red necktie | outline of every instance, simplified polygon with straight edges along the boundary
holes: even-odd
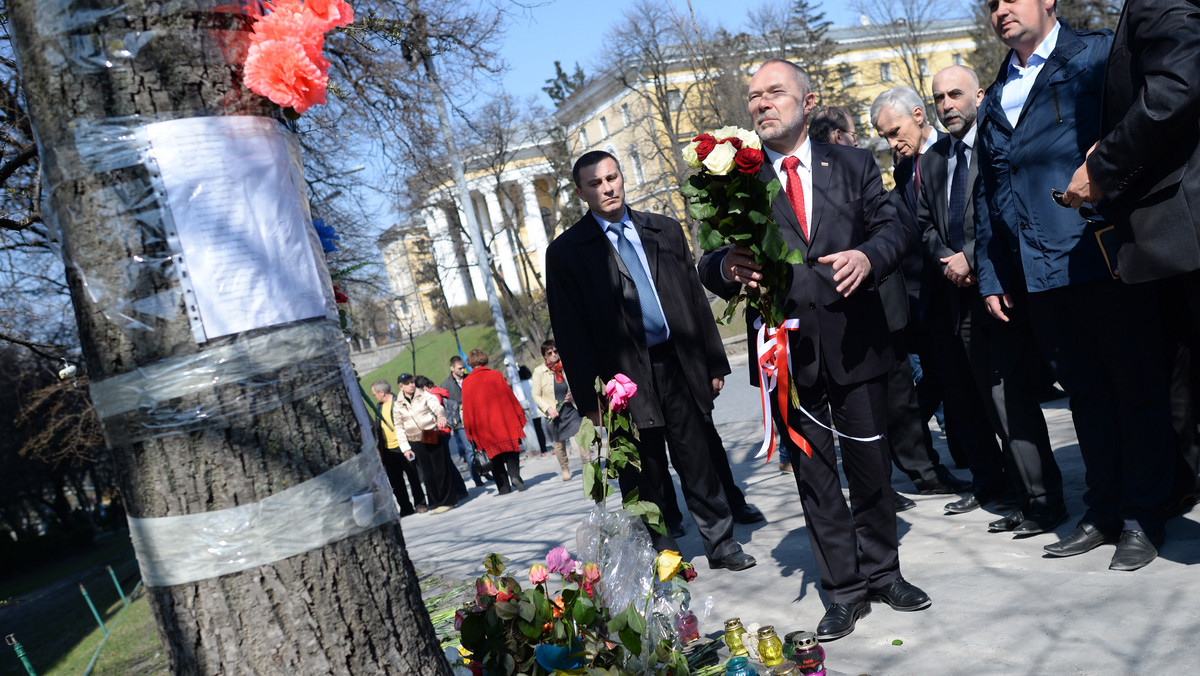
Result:
[[[919,161],[922,153],[918,152],[914,159],[913,172],[914,170],[914,190],[917,195],[920,195],[921,183],[921,178],[919,168]]]
[[[806,241],[809,239],[809,233],[805,210],[804,193],[802,183],[797,168],[800,163],[799,159],[793,156],[783,158],[782,165],[785,171],[787,180],[786,193],[788,200],[796,215],[802,233]]]

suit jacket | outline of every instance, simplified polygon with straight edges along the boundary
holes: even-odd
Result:
[[[950,286],[957,290],[945,277],[945,266],[940,260],[956,253],[949,245],[948,162],[953,146],[953,136],[946,135],[934,144],[921,158],[922,186],[918,200],[918,219],[922,232],[922,240],[926,266],[935,272],[936,283]],[[963,221],[964,241],[963,251],[972,270],[978,269],[975,258],[976,241],[973,203],[968,197]],[[937,318],[938,323],[949,319],[956,328],[964,314],[970,310],[969,306],[963,306],[963,293],[950,293],[949,298],[951,318]],[[968,192],[978,176],[979,154],[973,148],[968,169],[967,188]]]
[[[979,112],[976,151],[982,160],[975,192],[976,228],[976,261],[981,295],[991,295],[1013,290],[1009,274],[1022,274],[1030,293],[1111,277],[1095,233],[1096,228],[1083,220],[1076,211],[1060,207],[1051,199],[1051,189],[1064,189],[1100,133],[1100,101],[1106,56],[1111,42],[1111,31],[1076,32],[1062,20],[1056,46],[1037,76],[1015,127],[1009,123],[1001,104],[1001,91],[1008,78],[1010,53],[1004,59],[995,83],[989,87]]]
[[[554,333],[568,383],[581,413],[596,410],[595,379],[610,380],[616,372],[625,374],[639,386],[639,394],[630,400],[630,412],[638,427],[662,427],[665,420],[655,392],[639,304],[633,280],[591,211],[549,245],[546,255],[547,299]],[[711,380],[731,372],[712,312],[698,279],[681,225],[672,218],[628,209],[640,237],[667,323],[687,381],[688,394],[705,413],[713,410]]]
[[[1200,269],[1200,3],[1196,0],[1129,0],[1125,5],[1108,60],[1104,84],[1101,129],[1103,137],[1087,162],[1092,179],[1101,187],[1127,244],[1120,248],[1119,268],[1122,279],[1133,284]]]
[[[802,250],[805,263],[791,266],[784,307],[785,317],[799,319],[799,329],[788,334],[792,376],[799,387],[810,387],[815,383],[822,360],[831,378],[842,384],[862,382],[886,373],[892,365],[889,329],[877,287],[895,271],[909,241],[892,202],[883,186],[877,165],[869,151],[838,145],[812,143],[813,181],[813,214],[809,241],[805,241],[784,190],[779,191],[771,210],[789,248]],[[837,292],[831,265],[816,263],[821,256],[855,248],[865,253],[872,266],[871,274],[848,299]],[[728,248],[705,253],[700,262],[700,276],[706,287],[726,300],[737,294],[741,285],[724,280],[720,267]],[[757,383],[754,314],[748,313],[751,382]],[[777,177],[772,166],[765,161],[758,177],[766,183]]]

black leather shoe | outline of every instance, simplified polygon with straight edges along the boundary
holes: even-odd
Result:
[[[1006,516],[1005,516],[988,524],[988,531],[993,533],[1002,532],[1009,532],[1014,530],[1025,520],[1023,512],[1019,509],[1009,512]]]
[[[1145,566],[1157,557],[1158,551],[1151,539],[1144,531],[1136,530],[1127,530],[1122,532],[1114,555],[1111,560],[1109,568],[1113,570],[1124,571],[1133,571]]]
[[[731,554],[718,558],[709,558],[709,567],[713,569],[728,569],[734,571],[738,571],[747,569],[756,565],[756,561],[754,557],[742,551],[738,551]]]
[[[1051,531],[1067,521],[1068,515],[1064,509],[1049,511],[1031,511],[1027,518],[1022,521],[1012,532],[1017,536],[1029,536]]]
[[[817,638],[821,641],[831,641],[845,636],[853,632],[857,620],[871,613],[871,605],[867,600],[851,603],[832,603],[828,608],[817,627]]]
[[[1064,557],[1077,555],[1087,552],[1104,543],[1113,540],[1113,536],[1105,533],[1091,523],[1081,522],[1071,534],[1054,543],[1043,546],[1044,550],[1048,555],[1056,557]]]
[[[686,529],[681,522],[679,523],[669,523],[666,525],[669,535],[673,538],[682,538],[686,533]]]
[[[979,508],[981,505],[981,501],[977,499],[975,495],[971,494],[956,501],[946,504],[944,507],[945,512],[952,514],[960,514],[969,512]]]
[[[895,492],[895,511],[898,513],[917,507],[917,503],[913,500],[905,496]]]
[[[748,503],[739,509],[734,510],[732,515],[735,522],[742,524],[750,524],[765,521],[765,516],[756,508]]]
[[[931,600],[924,591],[900,577],[898,577],[885,587],[871,592],[870,601],[883,601],[896,610],[908,612],[921,610],[931,605]]]

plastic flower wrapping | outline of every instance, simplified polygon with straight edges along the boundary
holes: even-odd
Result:
[[[455,666],[482,674],[546,676],[557,673],[586,674],[647,674],[681,676],[694,672],[683,650],[686,641],[676,632],[676,618],[689,610],[702,622],[711,611],[712,598],[694,610],[683,572],[691,567],[675,552],[656,553],[640,518],[625,510],[607,511],[597,504],[576,531],[577,558],[564,547],[556,547],[520,578],[530,581],[526,589],[507,571],[505,558],[493,553],[484,562],[486,573],[476,580],[474,597],[457,612],[455,620],[465,655]]]

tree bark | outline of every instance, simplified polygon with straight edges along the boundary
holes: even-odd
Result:
[[[30,113],[37,130],[52,211],[57,221],[83,349],[94,383],[167,360],[220,348],[251,336],[270,336],[288,327],[274,327],[197,344],[192,337],[164,229],[165,199],[154,191],[156,179],[141,160],[113,163],[104,144],[80,143],[100,123],[116,123],[115,131],[132,129],[134,124],[211,115],[271,115],[269,102],[243,88],[241,68],[250,22],[237,8],[244,3],[225,0],[10,0],[9,9]],[[398,521],[268,565],[197,582],[149,588],[149,598],[175,674],[238,674],[247,673],[450,674],[420,595]],[[312,371],[289,366],[259,378],[272,385],[251,390],[242,382],[214,385],[206,392],[189,392],[167,403],[181,413],[215,399],[228,410],[247,409],[222,421],[190,421],[171,434],[147,435],[140,411],[105,421],[105,431],[129,515],[140,518],[179,516],[251,504],[319,475],[364,452],[363,434],[344,381],[336,375],[350,356],[334,330],[328,342],[330,385],[301,397]],[[141,300],[164,292],[179,299],[172,311],[136,315],[139,327],[113,311],[112,296]],[[128,147],[114,132],[113,149]],[[324,317],[306,323],[337,325]]]

